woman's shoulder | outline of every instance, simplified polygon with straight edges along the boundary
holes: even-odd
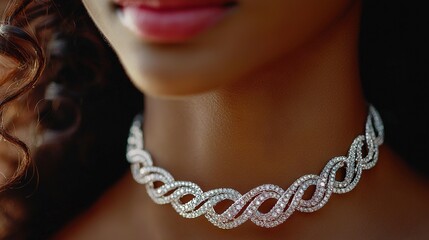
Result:
[[[126,175],[101,196],[90,208],[68,224],[58,233],[54,237],[54,239],[78,239],[82,240],[107,239],[136,239],[140,240],[145,239],[144,232],[144,226],[135,226],[136,223],[130,202],[133,197],[129,193],[133,191],[128,191],[132,180],[130,176]]]
[[[374,176],[370,176],[374,179],[375,186],[368,186],[369,191],[367,197],[372,199],[372,203],[369,209],[369,215],[373,212],[379,222],[391,229],[390,231],[394,239],[429,239],[429,177],[421,174],[417,170],[410,167],[403,158],[385,146],[380,153],[380,159],[377,168],[379,168]]]

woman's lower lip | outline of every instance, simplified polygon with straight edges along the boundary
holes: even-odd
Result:
[[[226,14],[230,7],[218,6],[211,6],[195,7],[175,9],[163,9],[163,10],[147,8],[135,5],[121,7],[120,14],[121,21],[123,25],[143,39],[150,42],[167,43],[174,43],[183,42],[190,39],[209,28],[222,19]]]

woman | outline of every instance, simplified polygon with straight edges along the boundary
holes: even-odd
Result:
[[[40,182],[34,196],[23,200],[20,193],[36,189],[31,183],[23,191],[11,190],[5,192],[5,206],[9,202],[20,203],[22,207],[4,207],[5,215],[11,219],[8,229],[27,229],[27,237],[54,235],[58,239],[260,239],[286,237],[290,239],[341,239],[346,235],[350,239],[400,239],[409,238],[422,239],[426,237],[429,192],[426,180],[420,177],[387,145],[381,145],[382,128],[375,111],[369,111],[368,101],[382,107],[385,93],[374,84],[368,100],[364,98],[360,80],[373,77],[360,74],[358,46],[362,8],[362,1],[220,1],[138,1],[84,0],[83,4],[99,29],[114,50],[131,81],[144,96],[144,107],[139,105],[142,100],[120,81],[123,77],[113,56],[108,54],[79,9],[79,1],[37,2],[25,1],[10,5],[1,32],[4,69],[2,84],[2,112],[5,122],[2,133],[9,155],[18,152],[8,142],[19,148],[25,154],[9,157],[21,160],[16,176],[21,176],[27,168],[31,148],[40,173]],[[170,173],[177,179],[196,183],[204,191],[221,188],[231,188],[244,195],[252,189],[263,184],[279,185],[283,190],[266,190],[274,195],[258,202],[256,195],[241,205],[235,201],[236,194],[212,205],[218,214],[226,211],[222,219],[207,211],[201,215],[211,216],[215,226],[230,228],[223,223],[234,222],[255,204],[262,214],[267,213],[278,221],[259,221],[256,213],[252,212],[245,223],[228,231],[215,227],[202,216],[185,220],[167,205],[156,205],[148,195],[145,186],[137,184],[129,171],[122,178],[126,130],[133,114],[143,109],[144,123],[136,123],[132,132],[138,136],[129,140],[128,160],[134,163],[133,152],[138,152],[143,165],[142,149],[132,149],[141,144],[140,125],[144,129],[145,150],[152,155],[155,167],[159,166],[166,170],[142,168],[163,175],[157,180],[144,179],[137,170],[133,177],[150,189],[160,187]],[[330,169],[330,180],[314,175],[313,189],[303,189],[300,199],[309,200],[319,193],[329,199],[328,203],[317,201],[323,208],[313,213],[301,213],[302,202],[293,199],[301,193],[296,189],[287,198],[277,216],[270,210],[280,205],[280,197],[274,194],[290,188],[294,181],[307,174],[319,174],[331,159],[345,162],[360,154],[368,157],[362,165],[379,162],[375,167],[365,170],[357,187],[346,194],[339,195],[332,192],[333,182],[348,178],[349,174]],[[190,202],[193,198],[184,192],[173,204]],[[37,107],[41,109],[41,127],[31,125],[36,117]],[[277,218],[293,207],[293,215],[285,221]],[[366,133],[361,147],[352,143],[357,136]],[[427,147],[427,139],[420,141],[412,146]],[[386,121],[386,132],[402,130],[388,128],[394,124]],[[14,161],[10,160],[3,168],[12,170]],[[229,206],[237,207],[237,214],[231,214]],[[11,170],[5,179],[16,179]],[[40,80],[45,59],[49,61]],[[34,86],[29,96],[22,94]],[[21,216],[17,209],[28,209]],[[392,146],[399,143],[391,136]],[[389,105],[385,103],[385,113],[389,113]],[[426,123],[420,119],[412,124]],[[23,104],[30,107],[19,110]],[[61,14],[55,14],[57,7]]]

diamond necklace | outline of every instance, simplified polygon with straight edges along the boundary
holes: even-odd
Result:
[[[141,129],[143,119],[142,115],[136,116],[130,130],[128,141],[127,158],[131,165],[131,170],[135,181],[146,186],[147,193],[156,204],[171,204],[180,215],[186,218],[195,218],[203,215],[214,225],[220,228],[229,229],[237,227],[249,219],[258,226],[269,228],[274,227],[286,221],[295,211],[304,212],[313,212],[323,207],[329,199],[332,193],[342,194],[350,191],[357,185],[363,170],[372,168],[378,160],[378,147],[383,143],[384,135],[384,127],[378,112],[374,107],[370,105],[365,127],[365,134],[356,137],[350,147],[347,156],[334,157],[327,163],[319,175],[305,175],[297,179],[290,187],[285,190],[278,186],[271,184],[264,184],[257,187],[244,194],[229,188],[221,188],[208,191],[203,191],[197,184],[187,181],[176,181],[170,173],[162,168],[154,166],[150,154],[144,148],[143,133]],[[277,201],[268,213],[259,212],[259,207],[268,199],[273,199]],[[219,214],[213,209],[218,203],[227,200],[234,202],[225,211]],[[304,192],[311,186],[316,186],[311,198],[307,200],[303,199]],[[345,168],[345,178],[341,181],[336,180],[336,173],[341,168]],[[180,200],[186,195],[191,195],[193,199],[185,203]],[[162,182],[161,186],[155,188],[154,182]]]

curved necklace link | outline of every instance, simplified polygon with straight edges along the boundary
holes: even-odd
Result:
[[[365,134],[356,137],[350,147],[347,156],[333,157],[325,166],[319,175],[305,175],[297,179],[290,187],[285,190],[278,186],[271,184],[261,185],[244,194],[229,188],[221,188],[207,191],[203,191],[197,184],[187,181],[176,181],[170,173],[162,168],[154,166],[150,153],[144,150],[143,133],[141,129],[143,118],[141,114],[136,117],[131,127],[128,141],[127,158],[130,163],[133,176],[138,183],[145,185],[149,195],[156,204],[171,204],[180,215],[186,218],[195,218],[203,215],[214,225],[220,228],[229,229],[237,227],[249,219],[259,226],[269,228],[274,227],[286,221],[295,211],[304,212],[313,212],[323,207],[333,193],[342,194],[350,191],[357,185],[363,171],[374,167],[378,159],[378,148],[384,141],[384,127],[379,114],[374,107],[370,106],[365,128]],[[267,199],[275,199],[276,203],[268,213],[260,213],[259,208]],[[230,200],[234,203],[226,210],[219,214],[214,210],[215,205],[225,200]],[[302,199],[305,191],[311,186],[315,186],[315,191],[309,200]],[[345,168],[346,172],[343,180],[338,182],[335,178],[336,174],[340,168]],[[180,199],[187,195],[192,195],[193,199],[183,204]],[[155,187],[153,182],[162,182],[161,187]]]

